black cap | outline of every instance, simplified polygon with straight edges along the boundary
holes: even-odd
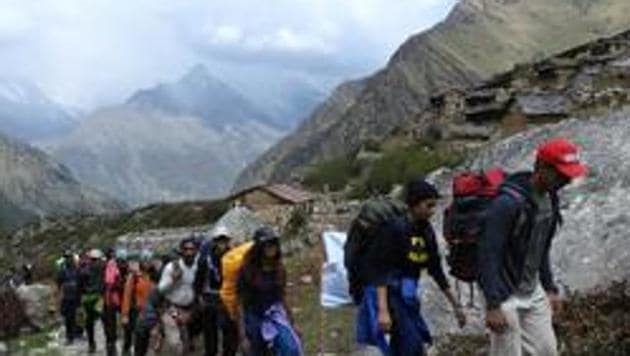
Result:
[[[271,227],[265,226],[256,230],[254,234],[254,242],[256,243],[260,243],[277,240],[280,239],[278,235]]]
[[[421,178],[419,178],[409,182],[406,187],[406,192],[405,201],[408,206],[413,206],[422,201],[429,199],[437,199],[441,197],[435,186]]]

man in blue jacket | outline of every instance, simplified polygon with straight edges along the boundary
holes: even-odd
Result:
[[[557,192],[576,178],[583,176],[587,173],[587,167],[579,161],[577,146],[566,139],[552,139],[538,147],[534,171],[517,173],[509,177],[501,187],[499,196],[492,202],[479,247],[479,283],[486,300],[486,324],[491,331],[491,342],[490,355],[505,356],[526,354],[537,355],[557,355],[556,339],[552,326],[552,312],[560,312],[561,304],[551,270],[550,251],[552,240],[562,220],[559,209]]]

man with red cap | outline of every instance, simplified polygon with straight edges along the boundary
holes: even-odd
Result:
[[[544,143],[537,148],[534,172],[521,172],[510,176],[501,187],[499,195],[491,205],[479,245],[479,284],[486,300],[486,324],[491,332],[490,355],[508,356],[525,354],[538,355],[557,355],[557,344],[552,325],[552,312],[560,312],[561,304],[551,270],[550,253],[553,237],[562,221],[557,192],[576,178],[586,175],[588,169],[579,159],[579,148],[567,139],[557,138]]]

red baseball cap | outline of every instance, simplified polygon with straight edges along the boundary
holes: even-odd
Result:
[[[537,159],[554,166],[559,172],[572,179],[586,175],[588,172],[588,167],[579,161],[579,147],[568,140],[563,138],[556,138],[545,142],[538,147],[537,152]]]

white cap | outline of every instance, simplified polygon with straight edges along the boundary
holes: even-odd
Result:
[[[228,229],[224,226],[216,226],[212,231],[211,235],[211,239],[212,239],[223,236],[230,238],[232,236],[231,235]]]
[[[104,257],[104,255],[102,251],[98,249],[91,249],[88,253],[88,257],[95,259],[100,259]]]

